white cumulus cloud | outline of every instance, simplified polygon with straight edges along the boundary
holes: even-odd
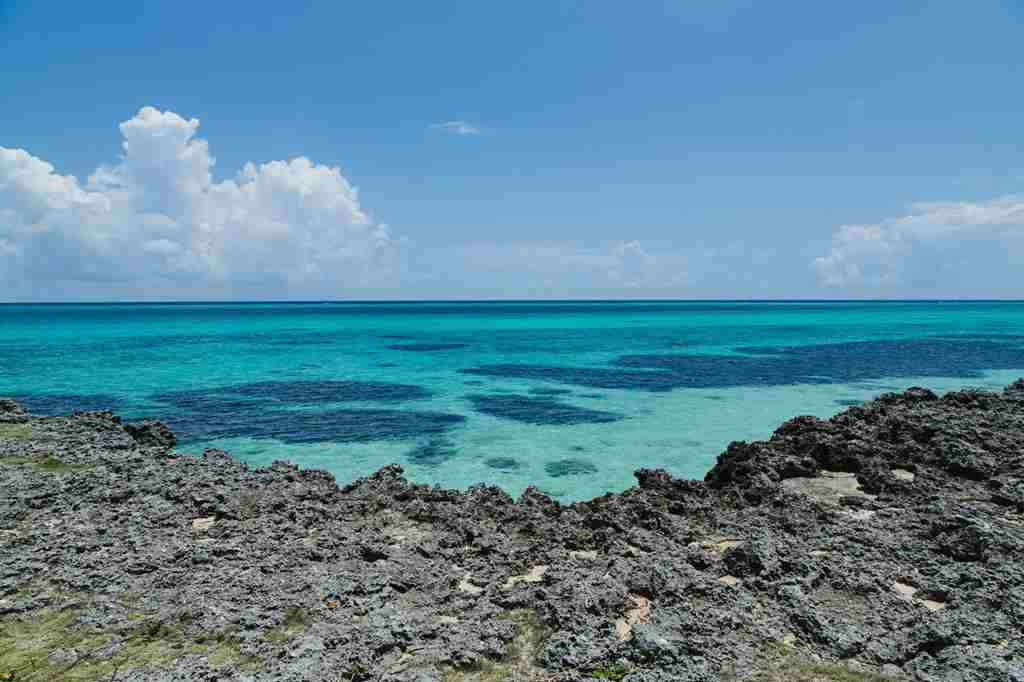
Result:
[[[985,270],[985,263],[971,263],[971,256],[989,249],[1024,251],[1024,196],[1005,196],[985,202],[933,202],[913,204],[908,215],[872,224],[841,226],[834,235],[829,253],[814,260],[812,264],[820,283],[832,287],[863,286],[897,286],[939,267],[963,274]]]
[[[305,157],[247,165],[231,180],[213,181],[214,160],[205,141],[196,137],[199,121],[147,106],[120,125],[124,153],[117,164],[99,167],[84,183],[74,176],[59,174],[52,165],[22,149],[0,148],[0,280],[122,281],[127,282],[172,281],[188,287],[208,287],[223,284],[287,285],[338,292],[386,277],[393,264],[397,246],[386,225],[374,222],[360,206],[358,193],[337,167],[317,165]]]

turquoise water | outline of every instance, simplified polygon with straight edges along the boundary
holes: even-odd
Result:
[[[777,303],[672,302],[387,303],[0,305],[0,395],[15,395],[37,414],[109,407],[129,418],[158,417],[172,424],[188,453],[218,446],[257,466],[279,459],[330,470],[342,483],[397,461],[412,479],[456,488],[487,481],[516,494],[532,483],[565,501],[628,488],[638,467],[663,467],[680,476],[701,478],[730,440],[767,438],[780,422],[797,414],[832,415],[850,403],[917,384],[943,391],[966,386],[1001,387],[1024,373],[1024,303],[997,302]]]

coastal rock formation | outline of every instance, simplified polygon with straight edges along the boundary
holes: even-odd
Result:
[[[125,431],[134,438],[137,443],[143,446],[153,446],[168,449],[173,448],[177,443],[175,435],[165,424],[157,420],[148,420],[136,423],[129,423],[124,425]]]
[[[1010,397],[1024,397],[1024,378],[1022,378],[1017,380],[1005,389],[1006,395]]]
[[[0,398],[0,423],[20,423],[28,420],[28,416],[20,405],[12,399],[6,398]]]
[[[730,444],[703,482],[676,479],[662,470],[639,470],[637,488],[564,507],[533,488],[515,500],[495,487],[477,486],[462,492],[408,483],[396,465],[340,488],[329,474],[281,462],[255,470],[214,449],[195,456],[175,452],[173,435],[160,423],[124,424],[110,412],[77,413],[69,417],[29,417],[12,400],[0,402],[0,679],[23,680],[533,680],[716,681],[845,680],[1024,681],[1024,382],[1020,380],[1000,394],[964,390],[940,397],[922,388],[884,396],[827,420],[801,416],[783,424],[768,442]]]

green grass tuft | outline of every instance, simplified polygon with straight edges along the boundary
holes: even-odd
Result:
[[[28,465],[40,471],[57,474],[61,474],[92,469],[94,465],[84,464],[74,464],[66,463],[51,454],[43,459],[38,459],[23,457],[10,457],[0,458],[0,464],[13,465]]]
[[[27,424],[0,424],[0,439],[5,439],[20,442],[28,441],[32,438],[33,432],[31,427]]]
[[[535,665],[535,660],[549,634],[548,629],[541,625],[533,611],[523,609],[501,614],[498,618],[511,621],[516,624],[516,635],[508,647],[505,656],[497,661],[486,661],[465,669],[451,670],[445,677],[445,682],[501,682],[509,680],[518,680],[524,682],[537,682],[547,679],[548,675]]]
[[[301,634],[307,627],[309,618],[308,614],[304,609],[298,608],[292,608],[286,614],[283,623],[279,626],[268,631],[264,634],[264,638],[270,642],[284,642],[292,639]]]
[[[104,629],[84,626],[77,622],[74,612],[45,609],[25,619],[0,620],[0,679],[15,682],[39,682],[64,679],[68,682],[97,682],[114,678],[118,672],[135,668],[168,669],[186,655],[204,656],[215,668],[234,664],[251,667],[254,662],[241,655],[237,642],[228,636],[200,641],[189,637],[179,628],[157,621],[134,622],[128,630]]]
[[[618,665],[605,668],[591,670],[588,674],[589,678],[603,680],[610,680],[614,682],[620,682],[627,675],[632,672],[633,668],[625,665]]]

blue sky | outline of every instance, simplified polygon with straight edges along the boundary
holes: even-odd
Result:
[[[652,297],[1019,297],[1024,295],[1024,72],[1024,5],[1012,1],[839,3],[643,0],[633,3],[590,2],[56,3],[0,2],[0,274],[10,299]]]

